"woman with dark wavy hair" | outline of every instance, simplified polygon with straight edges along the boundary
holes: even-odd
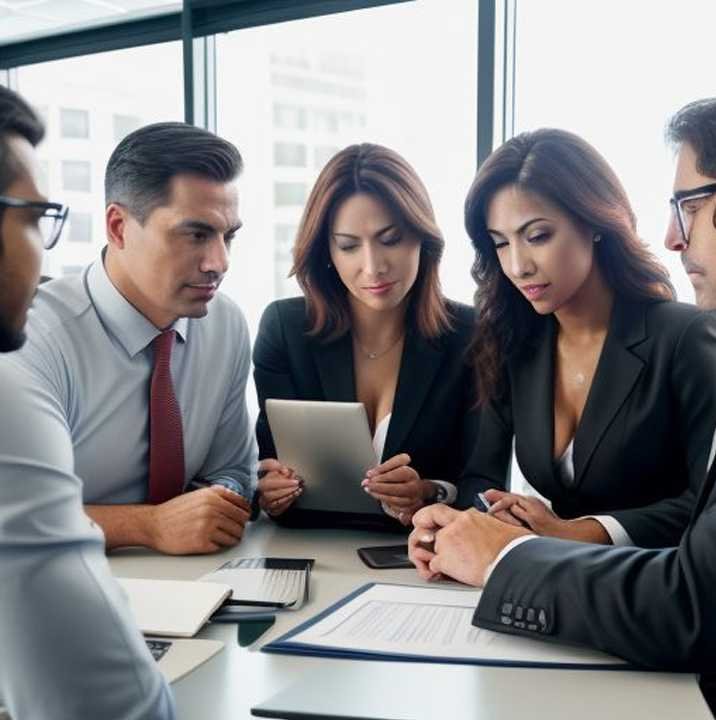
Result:
[[[667,273],[637,235],[634,214],[619,179],[601,155],[584,140],[563,130],[543,129],[518,135],[495,151],[479,170],[465,202],[466,226],[476,252],[474,268],[479,332],[472,344],[482,421],[478,445],[479,474],[493,513],[505,521],[526,525],[538,534],[595,542],[661,547],[676,544],[688,522],[695,491],[704,473],[716,416],[716,323],[710,315],[676,301]],[[535,497],[503,492],[514,438],[516,456],[525,478],[552,506]]]
[[[293,270],[304,296],[276,301],[264,311],[254,349],[255,377],[260,407],[257,434],[263,476],[259,482],[258,503],[265,512],[283,524],[301,526],[366,526],[401,529],[408,526],[415,510],[436,500],[464,508],[472,504],[475,476],[470,460],[478,439],[473,373],[465,360],[474,322],[474,309],[445,299],[441,291],[438,270],[444,244],[426,189],[411,166],[398,153],[377,144],[350,145],[332,158],[321,172],[307,202],[295,242]],[[304,487],[292,469],[279,464],[265,413],[266,398],[363,402],[380,464],[368,472],[362,486],[375,501],[375,514],[321,512],[300,501]]]

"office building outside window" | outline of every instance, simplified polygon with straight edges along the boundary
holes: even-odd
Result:
[[[91,163],[87,161],[62,160],[62,186],[64,190],[84,192],[91,192]]]
[[[54,200],[66,202],[71,208],[65,240],[43,257],[43,274],[54,277],[71,272],[95,260],[105,242],[103,181],[107,159],[119,140],[137,127],[154,121],[183,119],[183,87],[181,77],[181,43],[175,42],[97,54],[20,67],[17,71],[17,89],[41,112],[47,127],[46,137],[38,149],[46,180],[44,192]],[[122,83],[117,83],[117,73],[121,73]]]
[[[61,136],[64,138],[88,139],[90,135],[89,126],[89,112],[85,110],[75,109],[68,109],[62,108],[60,111],[60,120]]]
[[[67,238],[69,242],[88,243],[92,243],[92,216],[89,212],[72,211],[68,219],[68,234]]]

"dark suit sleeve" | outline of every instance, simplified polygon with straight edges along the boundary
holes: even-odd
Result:
[[[472,622],[478,626],[502,632],[588,646],[614,654],[640,666],[683,671],[713,671],[716,664],[716,617],[712,600],[716,579],[716,497],[713,492],[706,509],[684,536],[679,547],[659,551],[634,548],[609,548],[550,538],[539,538],[525,542],[511,550],[496,566],[485,588]],[[533,628],[515,626],[516,606],[522,607],[523,618],[532,608]]]
[[[273,303],[267,307],[262,316],[254,347],[253,357],[254,367],[254,377],[259,405],[259,414],[256,426],[256,433],[259,450],[259,459],[276,458],[276,451],[265,412],[265,402],[267,398],[296,399],[296,391],[291,374],[285,338],[278,303]]]
[[[667,498],[644,507],[611,512],[612,516],[621,523],[636,545],[655,548],[677,546],[688,523],[705,472],[716,415],[716,316],[711,313],[701,313],[688,324],[675,348],[669,385],[676,407],[674,442],[685,448],[688,467],[688,488],[678,497]]]
[[[480,414],[477,440],[471,452],[468,448],[468,459],[466,464],[465,479],[460,485],[457,504],[461,507],[471,507],[474,494],[490,488],[507,489],[513,437],[514,433],[513,428],[511,402],[507,381],[503,384],[505,391],[499,399],[492,401],[483,407]],[[468,432],[475,432],[477,428],[466,426],[466,442]],[[472,422],[468,417],[466,422]]]

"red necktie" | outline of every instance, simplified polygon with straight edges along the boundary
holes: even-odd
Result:
[[[166,330],[153,340],[154,358],[154,367],[151,381],[149,415],[150,420],[149,437],[150,442],[149,457],[149,504],[160,504],[182,493],[184,484],[184,455],[181,411],[174,392],[170,369],[172,348],[176,334],[174,330]]]

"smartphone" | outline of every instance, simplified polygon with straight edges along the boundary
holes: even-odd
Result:
[[[390,569],[411,568],[415,567],[408,557],[408,544],[403,545],[383,546],[377,546],[361,548],[357,550],[359,556],[364,563],[369,567],[375,569]]]

